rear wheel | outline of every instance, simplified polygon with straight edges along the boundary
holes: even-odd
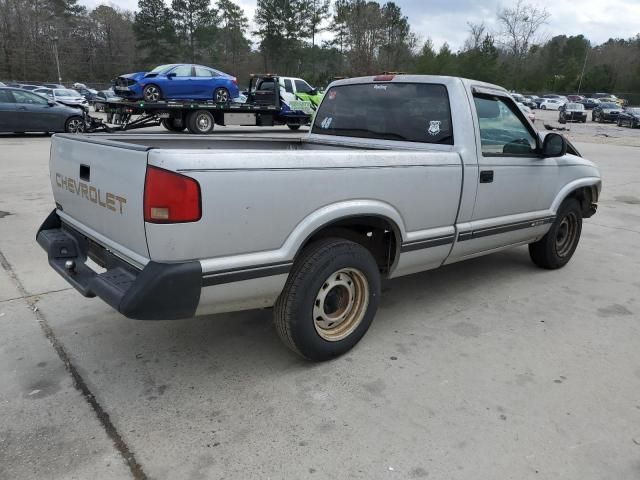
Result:
[[[542,110],[546,110],[546,106],[544,105],[542,105],[541,108]]]
[[[85,123],[83,118],[78,116],[73,116],[68,119],[65,124],[65,132],[70,133],[83,133],[85,130]]]
[[[617,125],[618,127],[622,127],[623,126],[622,123],[621,119],[618,118],[617,121]]]
[[[164,128],[170,131],[175,132],[181,132],[185,130],[186,126],[182,120],[177,118],[170,118],[168,119],[163,119],[161,123]]]
[[[543,238],[536,242],[529,244],[529,251],[531,259],[537,266],[547,269],[555,269],[563,267],[570,260],[576,249],[580,239],[582,223],[582,213],[579,202],[574,198],[569,198],[564,201],[558,210],[557,216],[555,221],[548,232]]]
[[[150,83],[149,85],[145,86],[143,90],[143,97],[145,101],[150,102],[155,102],[159,101],[162,97],[162,95],[159,87]]]
[[[187,127],[190,133],[195,134],[207,134],[213,131],[214,127],[214,117],[209,111],[205,110],[198,110],[189,114],[187,118]]]
[[[226,103],[230,100],[230,96],[229,91],[225,88],[216,88],[213,95],[213,98],[216,103]]]
[[[345,353],[358,343],[368,329],[377,310],[380,293],[380,276],[377,263],[369,251],[360,244],[339,238],[326,238],[313,243],[304,249],[295,263],[274,309],[274,320],[279,336],[288,347],[305,358],[316,361],[324,361]]]

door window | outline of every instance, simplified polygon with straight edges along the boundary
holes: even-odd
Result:
[[[537,148],[536,138],[526,125],[522,118],[518,108],[512,100],[496,96],[474,95],[474,99],[481,137],[481,147],[483,156],[515,156],[519,155],[534,156]]]
[[[284,81],[285,91],[289,93],[294,93],[293,89],[293,85],[291,80],[289,79],[285,79]]]
[[[192,75],[192,69],[190,65],[183,65],[177,67],[173,69],[171,73],[174,73],[176,77],[191,77]]]
[[[43,105],[47,105],[48,103],[47,99],[35,94],[29,92],[23,91],[13,91],[13,96],[16,103],[23,104]]]
[[[201,67],[195,67],[195,71],[196,77],[206,77],[210,78],[214,76],[212,71],[208,69]]]
[[[0,90],[0,103],[13,103],[14,101],[12,96],[8,90]]]
[[[306,82],[302,80],[296,79],[295,82],[296,91],[299,93],[310,93],[313,89]]]

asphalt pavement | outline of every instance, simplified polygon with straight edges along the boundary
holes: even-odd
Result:
[[[353,351],[334,361],[316,365],[302,360],[281,345],[266,309],[177,321],[137,321],[124,318],[99,300],[83,298],[48,267],[46,255],[35,242],[36,229],[54,206],[48,176],[48,136],[0,136],[0,423],[0,479],[204,479],[523,479],[637,480],[640,476],[640,249],[640,149],[632,147],[578,142],[578,149],[601,167],[604,185],[598,213],[584,224],[581,242],[572,261],[561,271],[542,271],[531,264],[525,247],[386,282],[379,312],[369,332]],[[292,134],[285,129],[273,129],[278,135]],[[239,128],[227,132],[253,132]]]

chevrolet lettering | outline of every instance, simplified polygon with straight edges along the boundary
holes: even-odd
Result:
[[[559,133],[536,131],[508,92],[499,86],[456,77],[389,74],[333,81],[317,109],[306,138],[125,134],[89,135],[54,135],[51,148],[50,172],[56,206],[37,232],[37,241],[47,253],[49,264],[85,297],[98,297],[127,317],[137,319],[179,319],[247,309],[272,307],[276,330],[285,344],[303,357],[318,361],[341,355],[356,345],[371,325],[381,298],[381,280],[399,277],[515,247],[540,267],[551,271],[567,265],[578,246],[584,219],[595,214],[601,189],[600,170]],[[415,277],[428,290],[430,277]],[[103,268],[94,271],[88,258]]]

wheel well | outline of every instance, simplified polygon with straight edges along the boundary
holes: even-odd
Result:
[[[398,248],[401,242],[401,237],[399,229],[395,223],[387,218],[376,216],[351,217],[335,221],[323,226],[308,237],[300,248],[298,254],[309,244],[320,239],[330,237],[340,237],[358,243],[369,250],[375,259],[382,274],[389,273],[397,257]]]
[[[583,217],[586,218],[590,217],[593,214],[592,209],[592,205],[597,199],[597,191],[595,186],[585,186],[572,191],[566,198],[575,198],[580,204],[582,212]]]

